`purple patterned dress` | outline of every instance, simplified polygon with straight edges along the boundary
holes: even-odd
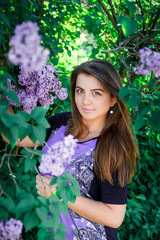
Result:
[[[96,144],[97,138],[81,143],[77,143],[77,145],[74,156],[72,157],[72,161],[67,165],[65,167],[65,171],[70,173],[78,181],[81,191],[81,196],[83,196],[92,199],[92,198],[89,194],[90,185],[94,177],[93,168],[93,159],[94,151]],[[68,213],[65,217],[62,213],[61,216],[61,221],[67,230],[66,235],[66,240],[106,240],[107,238],[106,234],[105,227],[99,224],[97,224],[86,219],[77,214],[70,209],[68,209]],[[64,139],[65,135],[66,126],[61,126],[57,131],[53,131],[52,135],[47,143],[48,147],[52,145],[58,141],[62,141]],[[43,146],[43,152],[47,151],[47,146]]]

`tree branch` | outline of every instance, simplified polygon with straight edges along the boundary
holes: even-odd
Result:
[[[10,174],[10,175],[12,178],[13,182],[14,182],[16,187],[18,188],[18,185],[15,179],[15,176],[14,176],[10,166],[10,158],[12,150],[11,149],[10,154],[8,158],[7,163]]]
[[[150,92],[148,92],[144,90],[140,89],[136,87],[134,88],[136,89],[143,93],[147,95],[151,95],[156,92],[160,90],[160,87]]]
[[[140,8],[140,13],[141,11],[142,16],[144,16],[142,5],[141,6],[140,0],[136,0],[136,2],[139,8]],[[145,23],[143,21],[143,33],[145,29]]]
[[[105,37],[111,44],[115,49],[117,47],[111,39],[106,36]]]
[[[120,30],[117,25],[117,24],[112,17],[108,10],[102,2],[101,0],[98,0],[98,4],[99,2],[101,9],[102,7],[103,12],[106,13],[106,14],[108,18],[112,23],[116,30],[119,32]]]
[[[154,18],[151,29],[149,32],[149,36],[151,36],[155,28],[157,22],[158,22],[160,15],[160,7],[157,12],[155,17]]]
[[[111,9],[114,21],[117,23],[117,17],[115,12],[114,7],[111,0],[108,0],[108,2],[111,7]]]

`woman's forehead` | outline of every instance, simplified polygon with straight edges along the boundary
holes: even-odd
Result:
[[[82,73],[77,76],[76,84],[76,88],[77,86],[86,89],[84,88],[96,89],[101,88],[99,89],[104,89],[104,88],[96,77],[92,75],[84,74],[86,73]]]

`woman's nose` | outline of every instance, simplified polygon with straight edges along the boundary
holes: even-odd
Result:
[[[90,103],[91,102],[91,98],[90,94],[84,94],[83,99],[83,104],[85,105]]]

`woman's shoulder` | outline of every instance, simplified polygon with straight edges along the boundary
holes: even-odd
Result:
[[[62,125],[66,126],[69,119],[71,118],[72,114],[71,112],[61,112],[63,113],[58,113],[53,115],[48,118],[47,119],[50,125],[50,128],[47,129],[47,136],[46,138],[47,140],[53,130],[59,129]]]
[[[63,113],[58,113],[54,115],[53,115],[48,118],[47,119],[50,124],[52,128],[55,127],[57,128],[56,124],[57,125],[61,125],[65,124],[66,126],[67,122],[71,116],[72,115],[71,112],[61,112]]]

